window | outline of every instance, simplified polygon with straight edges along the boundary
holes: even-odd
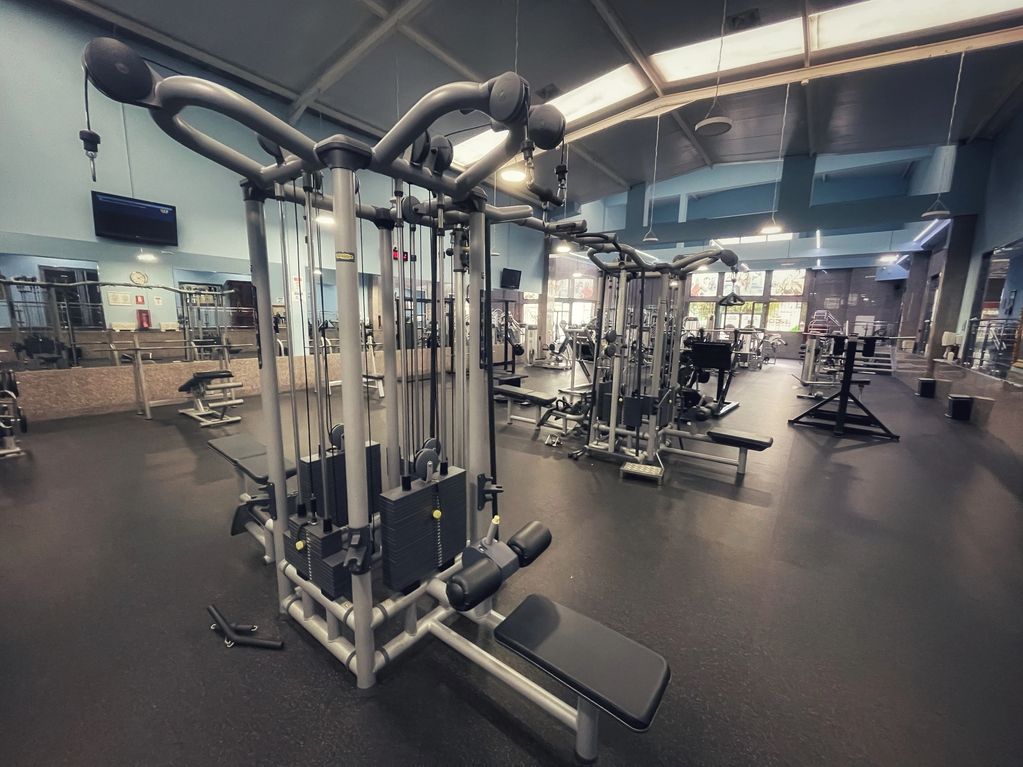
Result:
[[[591,302],[581,301],[574,301],[571,306],[570,317],[570,324],[573,326],[579,326],[586,325],[593,318],[595,310],[595,304]]]
[[[553,291],[552,289],[552,296],[559,298],[567,298],[570,296],[571,284],[571,280],[567,279],[552,280]]]
[[[686,317],[694,317],[698,319],[700,328],[710,329],[714,327],[715,323],[715,319],[716,302],[691,302],[688,304]]]
[[[766,271],[751,271],[747,272],[741,272],[736,275],[735,284],[735,292],[742,296],[762,296],[765,288],[766,275]]]
[[[532,302],[523,304],[523,325],[534,326],[534,327],[538,325],[538,303]]]
[[[589,277],[573,278],[573,298],[593,301],[595,298],[596,286],[595,288],[596,279]]]
[[[735,329],[739,329],[751,327],[759,328],[763,325],[764,304],[760,302],[747,302],[742,305],[723,309],[724,313],[721,322],[722,327],[731,327]]]
[[[689,296],[718,296],[719,273],[694,273],[689,276]]]
[[[771,302],[768,308],[765,326],[766,330],[777,332],[802,332],[805,310],[804,302],[786,301],[784,302]]]
[[[772,274],[771,293],[772,296],[802,296],[804,292],[805,282],[805,270],[799,269],[792,270],[774,270]]]

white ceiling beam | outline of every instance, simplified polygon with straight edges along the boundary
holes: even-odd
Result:
[[[1023,25],[946,41],[908,47],[859,57],[801,67],[786,71],[720,84],[719,95],[724,96],[752,92],[765,89],[903,64],[1023,43]],[[690,90],[665,94],[571,131],[565,139],[571,143],[603,131],[629,120],[652,117],[677,109],[687,104],[714,97],[715,86],[706,86]]]
[[[306,109],[312,105],[321,95],[339,80],[401,24],[423,9],[431,0],[404,0],[401,4],[385,17],[367,33],[362,36],[337,59],[319,74],[292,103],[289,115],[289,122],[294,124]]]
[[[812,84],[808,82],[803,88],[807,131],[807,145],[809,155],[815,157],[818,153],[818,144],[814,119],[814,102],[812,92]],[[804,0],[803,4],[802,21],[804,44],[804,51],[803,64],[805,68],[811,66],[811,41],[809,17],[809,0]]]
[[[121,14],[86,0],[56,0],[62,5],[100,22],[106,23],[198,63],[203,66],[228,76],[236,80],[290,102],[298,98],[300,93],[225,60]],[[319,105],[316,110],[341,125],[355,129],[371,137],[380,137],[386,132],[383,128],[331,107]]]
[[[591,0],[592,5],[608,29],[618,42],[622,49],[642,71],[658,97],[663,96],[665,92],[662,80],[650,63],[648,57],[644,55],[618,15],[605,0]],[[714,166],[713,159],[694,131],[681,117],[677,112],[671,112],[671,117],[702,160],[705,165]]]
[[[397,31],[431,54],[454,71],[471,81],[481,81],[486,79],[475,72],[450,54],[437,42],[408,25],[399,23]],[[375,0],[359,0],[360,3],[373,13],[380,18],[387,18],[391,12],[388,8]]]

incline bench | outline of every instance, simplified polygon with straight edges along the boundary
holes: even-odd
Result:
[[[494,629],[494,637],[499,643],[541,669],[573,691],[577,695],[576,757],[580,762],[593,763],[597,758],[599,712],[603,711],[635,731],[642,732],[649,729],[670,678],[670,668],[662,656],[606,626],[542,596],[534,594],[528,597]]]
[[[239,483],[239,505],[235,511],[231,528],[231,536],[247,531],[264,547],[264,562],[273,563],[273,543],[265,524],[272,516],[273,495],[270,489],[268,460],[265,446],[246,433],[208,440],[208,446],[225,458],[236,470]],[[285,471],[286,479],[297,475],[297,466],[285,457]],[[248,492],[248,480],[258,487],[256,495]]]
[[[227,424],[241,421],[241,416],[227,416],[226,412],[228,408],[243,404],[243,400],[234,398],[229,392],[242,386],[241,383],[228,380],[233,378],[233,374],[228,370],[196,371],[192,377],[178,388],[179,392],[188,393],[192,400],[192,407],[179,410],[179,412],[199,422],[202,427]],[[216,396],[210,397],[210,392]]]

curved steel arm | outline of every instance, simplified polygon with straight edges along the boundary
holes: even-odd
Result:
[[[286,173],[297,174],[301,169],[314,170],[323,167],[315,152],[315,144],[311,139],[250,100],[221,85],[190,76],[174,76],[158,81],[153,89],[156,106],[151,107],[154,120],[165,133],[194,151],[262,185],[281,177]],[[281,166],[261,166],[258,162],[200,131],[181,118],[179,112],[190,106],[207,109],[239,122],[293,155]]]
[[[426,94],[377,142],[373,149],[374,155],[382,165],[389,165],[394,160],[441,116],[456,110],[472,110],[486,112],[488,107],[492,80],[486,83],[460,82],[443,85]]]
[[[455,198],[462,198],[475,186],[497,171],[506,162],[517,154],[525,137],[525,125],[517,125],[511,127],[503,143],[489,152],[459,175],[455,180],[456,189]]]

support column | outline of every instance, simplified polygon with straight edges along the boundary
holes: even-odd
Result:
[[[346,440],[345,459],[349,527],[372,539],[366,454],[367,427],[363,396],[362,331],[359,310],[359,285],[357,248],[358,224],[356,217],[355,169],[366,167],[370,158],[370,148],[347,139],[337,137],[317,146],[318,153],[331,172],[335,222],[334,243],[342,390],[342,412]],[[374,659],[375,649],[372,621],[373,598],[372,591],[371,558],[367,550],[361,566],[352,567],[352,594],[356,658],[355,671],[359,689],[367,689],[375,684]]]
[[[400,481],[400,445],[398,412],[402,406],[398,396],[395,297],[392,253],[393,249],[393,221],[377,220],[376,224],[379,230],[380,294],[381,338],[384,361],[384,384],[386,435],[384,468],[386,473],[385,487],[390,488],[397,486]]]
[[[944,332],[957,332],[959,316],[970,267],[976,220],[976,216],[957,216],[952,221],[947,241],[945,265],[942,270],[937,294],[931,316],[932,320],[925,353],[927,364],[927,377],[933,377],[935,368],[934,359],[942,350],[941,340]]]
[[[290,583],[278,565],[284,558],[284,536],[288,515],[286,478],[283,449],[283,434],[280,410],[275,341],[273,330],[272,306],[264,212],[265,192],[247,184],[243,186],[245,204],[247,237],[252,281],[256,295],[259,348],[261,365],[259,370],[261,407],[267,434],[267,454],[268,474],[272,489],[274,506],[273,548],[277,581],[278,609],[285,613],[284,603],[291,593]]]
[[[490,517],[487,509],[481,512],[476,509],[478,486],[477,476],[489,474],[489,409],[491,405],[488,397],[486,361],[482,353],[482,322],[490,319],[482,317],[482,294],[485,284],[485,270],[488,266],[485,242],[487,225],[485,213],[481,210],[470,213],[468,295],[469,300],[468,317],[469,329],[468,380],[467,393],[466,468],[468,475],[469,538],[476,541],[487,528]]]

